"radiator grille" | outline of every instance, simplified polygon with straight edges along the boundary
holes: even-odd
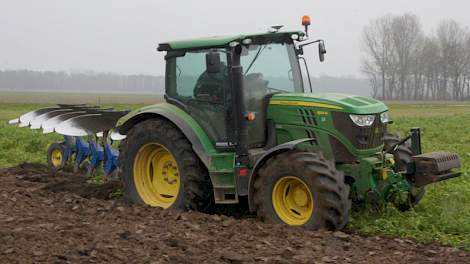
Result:
[[[365,149],[376,148],[384,143],[383,138],[387,128],[387,125],[382,123],[380,120],[380,114],[376,114],[374,122],[370,127],[360,127],[353,123],[348,114],[339,112],[333,112],[333,120],[335,129],[339,131],[349,139],[356,148],[361,149]]]

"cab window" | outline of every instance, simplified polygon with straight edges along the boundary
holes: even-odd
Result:
[[[282,43],[268,43],[270,44],[252,45],[243,48],[241,60],[245,75],[245,78],[249,86],[251,82],[255,82],[257,87],[263,82],[267,93],[281,92],[286,93],[299,92],[297,93],[303,92],[303,88],[299,66],[293,45],[294,44]]]
[[[226,120],[225,95],[230,85],[227,64],[227,57],[225,52],[211,49],[198,51],[185,52],[183,56],[181,54],[172,58],[167,58],[167,66],[166,93],[169,98],[169,103],[175,103],[183,107],[198,123],[205,131],[214,143],[227,141]],[[215,64],[217,67],[207,67],[210,63],[211,55],[218,54],[217,58],[220,59],[220,63]]]
[[[174,64],[174,79],[169,81],[174,81],[174,91],[170,94],[174,97],[184,102],[190,100],[194,100],[210,102],[222,104],[223,102],[225,90],[229,80],[228,75],[227,60],[225,53],[221,53],[220,59],[221,63],[221,68],[219,72],[213,73],[206,70],[206,56],[209,50],[203,50],[205,51],[187,52],[184,56],[176,57]]]

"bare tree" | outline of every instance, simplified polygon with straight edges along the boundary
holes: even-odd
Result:
[[[364,29],[363,39],[365,55],[362,64],[362,70],[368,77],[372,86],[373,95],[388,99],[413,100],[428,99],[470,99],[470,31],[453,20],[445,20],[440,23],[435,33],[425,37],[418,16],[410,14],[396,16],[389,15],[371,21]]]
[[[390,59],[392,59],[391,53],[393,52],[393,47],[391,27],[393,19],[392,15],[388,15],[372,21],[365,27],[363,34],[364,44],[363,48],[367,56],[363,60],[363,70],[375,81],[371,83],[378,84],[376,74],[380,75],[381,91],[381,95],[384,99],[386,96],[386,80],[389,73],[390,65]],[[377,86],[375,90],[379,90]]]
[[[465,90],[466,88],[466,99],[470,99],[470,33],[467,32],[466,37],[464,52],[465,62],[464,74],[463,79],[464,77],[463,85]]]
[[[462,74],[464,73],[465,65],[465,56],[462,55],[465,53],[465,38],[466,32],[455,20],[444,20],[439,25],[437,31],[437,35],[441,51],[442,63],[443,68],[442,71],[442,85],[441,89],[446,92],[450,81],[452,87],[450,99],[454,99],[461,98],[462,94]]]
[[[408,80],[407,79],[410,75],[412,71],[411,69],[416,61],[415,57],[419,52],[421,48],[423,36],[421,25],[417,16],[410,14],[406,14],[394,17],[392,24],[392,33],[393,45],[396,57],[398,76],[399,74],[399,99],[410,99],[411,93],[406,84]]]
[[[379,92],[380,87],[379,82],[379,77],[381,74],[380,72],[377,72],[376,68],[368,61],[363,59],[362,64],[362,72],[367,76],[369,81],[369,85],[370,85],[372,90],[372,94],[371,95],[376,98],[380,97],[384,98],[384,90],[382,90],[382,95],[380,95],[380,90]],[[384,82],[385,80],[382,74],[382,86],[383,88],[384,86],[383,80]]]
[[[439,50],[439,46],[436,39],[433,37],[426,37],[424,41],[423,47],[421,53],[420,53],[423,72],[424,81],[424,85],[426,90],[423,94],[422,99],[438,99],[438,88],[440,61]]]

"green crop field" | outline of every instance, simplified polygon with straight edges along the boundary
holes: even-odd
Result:
[[[470,110],[469,104],[401,104],[394,102],[390,104],[392,117],[396,123],[391,126],[391,130],[405,134],[410,127],[421,127],[423,135],[423,145],[424,151],[443,150],[455,151],[459,154],[463,164],[463,177],[435,184],[427,187],[427,195],[415,209],[405,213],[398,212],[391,205],[380,212],[363,209],[352,211],[349,229],[364,234],[377,234],[410,238],[425,242],[436,241],[442,243],[466,248],[470,250]],[[45,162],[46,150],[49,143],[58,140],[62,137],[52,134],[44,135],[39,131],[18,128],[7,125],[6,121],[30,110],[45,106],[45,100],[41,104],[7,103],[8,100],[0,100],[0,168],[11,166],[24,162]],[[136,104],[120,104],[115,106],[120,109],[133,109],[141,106]],[[106,100],[106,104],[113,103]],[[130,103],[138,103],[137,100]]]
[[[389,128],[404,135],[410,127],[422,127],[422,137],[423,151],[428,152],[438,150],[446,150],[458,153],[461,159],[463,175],[459,178],[442,182],[426,187],[427,193],[420,204],[413,210],[405,213],[399,212],[391,206],[385,209],[385,211],[378,214],[367,210],[353,212],[350,227],[362,233],[373,234],[381,234],[412,238],[426,242],[437,241],[441,243],[464,247],[470,250],[470,118],[470,104],[441,104],[435,105],[425,104],[421,105],[411,104],[390,104],[392,119],[396,122]]]

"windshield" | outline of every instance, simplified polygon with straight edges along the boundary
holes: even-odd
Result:
[[[253,45],[243,48],[241,59],[241,63],[243,67],[245,76],[245,86],[249,93],[251,87],[265,86],[268,93],[282,92],[284,93],[303,92],[303,88],[301,80],[300,71],[293,44],[279,43],[269,43],[271,44]]]

